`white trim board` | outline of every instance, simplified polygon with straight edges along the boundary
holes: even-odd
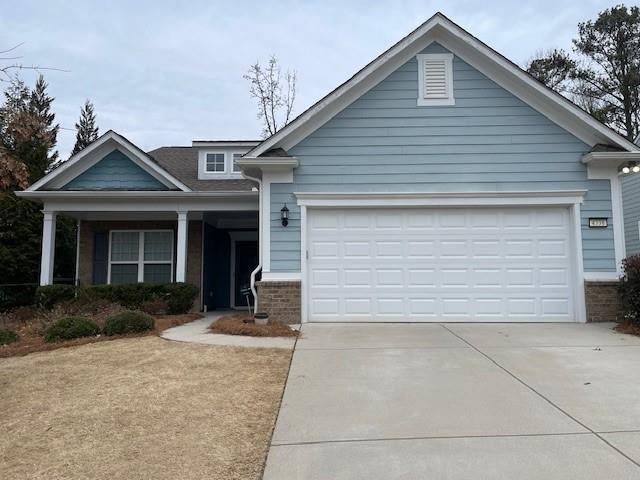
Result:
[[[56,188],[62,187],[100,161],[106,155],[114,150],[118,150],[161,183],[169,188],[176,188],[184,192],[192,191],[186,185],[161,167],[145,152],[124,137],[111,130],[109,130],[91,144],[29,187],[25,192],[34,192],[45,186]]]
[[[618,281],[620,277],[617,272],[584,272],[584,281]]]
[[[301,272],[264,272],[260,281],[263,282],[270,282],[293,281],[301,281]]]
[[[437,42],[507,90],[592,147],[598,143],[615,145],[629,151],[639,151],[639,147],[599,122],[567,99],[536,80],[516,65],[483,43],[442,14],[437,13],[419,27],[371,62],[349,79],[300,115],[286,126],[247,153],[247,157],[256,157],[271,149],[280,147],[288,150],[325,123],[382,80],[433,42]]]
[[[361,192],[339,193],[294,192],[299,206],[318,207],[346,206],[353,207],[370,207],[374,206],[387,207],[452,206],[484,206],[553,205],[573,205],[582,202],[586,190],[571,190],[567,191],[539,191],[517,192],[467,192],[423,193],[373,193]]]

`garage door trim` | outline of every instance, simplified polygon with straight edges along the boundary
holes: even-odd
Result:
[[[584,292],[584,277],[582,251],[582,240],[580,214],[580,205],[583,201],[585,190],[567,190],[561,191],[519,192],[435,193],[336,193],[298,192],[294,193],[300,208],[301,238],[301,320],[304,324],[309,321],[308,241],[308,229],[307,225],[308,209],[319,208],[363,208],[370,207],[391,208],[424,207],[482,207],[547,206],[568,207],[571,235],[569,242],[573,247],[574,254],[571,260],[575,322],[586,322],[586,310]]]

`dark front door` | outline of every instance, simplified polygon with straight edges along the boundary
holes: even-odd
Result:
[[[256,267],[258,263],[258,241],[237,241],[235,244],[235,304],[238,308],[246,306],[246,298],[242,293],[242,289],[250,287],[250,279],[251,273]],[[251,304],[253,304],[253,299],[250,295]]]

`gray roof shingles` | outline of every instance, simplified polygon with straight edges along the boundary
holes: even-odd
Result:
[[[171,146],[169,147],[161,147],[146,153],[150,156],[163,168],[194,191],[223,191],[227,192],[242,191],[250,191],[254,185],[249,180],[241,179],[198,180],[198,149],[187,146]]]

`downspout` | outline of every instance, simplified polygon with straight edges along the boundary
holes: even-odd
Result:
[[[241,173],[245,179],[253,181],[258,184],[259,194],[259,207],[258,230],[259,245],[258,258],[258,264],[255,269],[251,272],[250,281],[250,286],[252,294],[254,298],[254,313],[258,311],[258,297],[255,282],[255,278],[262,268],[262,253],[263,243],[262,234],[263,200],[262,180],[256,177],[252,177],[242,172]]]

